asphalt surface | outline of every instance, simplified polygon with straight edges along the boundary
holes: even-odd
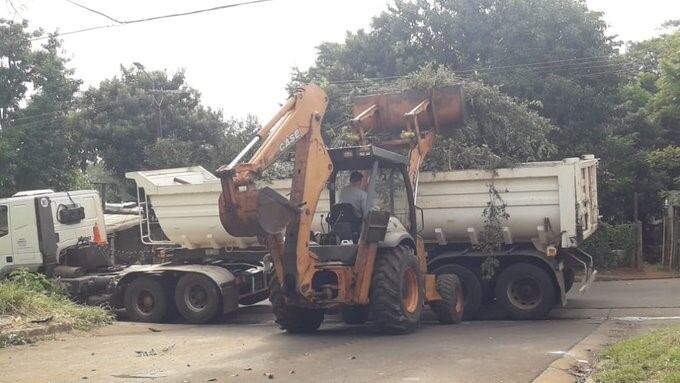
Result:
[[[529,382],[540,374],[549,364],[591,333],[616,310],[631,310],[635,313],[646,313],[661,310],[680,316],[680,279],[664,280],[596,283],[584,297],[572,296],[568,307],[556,311],[587,319],[562,319],[539,321],[479,321],[450,326],[439,325],[428,317],[416,334],[401,336],[376,335],[369,326],[347,326],[332,318],[326,321],[318,333],[301,336],[282,333],[275,325],[266,305],[243,308],[234,322],[199,326],[178,324],[150,325],[123,322],[88,334],[65,335],[30,346],[19,346],[0,350],[0,382],[210,382],[256,382],[260,381],[299,382]],[[590,315],[591,309],[606,315]]]

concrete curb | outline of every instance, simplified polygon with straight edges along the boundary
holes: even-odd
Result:
[[[604,345],[609,341],[608,331],[611,329],[611,321],[603,321],[594,332],[587,336],[575,345],[561,357],[550,364],[546,370],[533,380],[533,383],[572,383],[580,381],[577,376],[573,375],[570,371],[576,366],[581,365],[585,368],[590,368],[594,354]]]
[[[50,325],[44,326],[39,327],[15,330],[11,331],[3,332],[3,334],[12,335],[19,337],[28,339],[56,334],[57,333],[68,332],[73,329],[72,325],[68,324],[54,324]]]

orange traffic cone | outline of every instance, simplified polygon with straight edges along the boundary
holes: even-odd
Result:
[[[104,246],[109,244],[105,236],[103,238],[100,232],[99,227],[97,223],[96,222],[93,228],[93,239],[94,243],[100,246]]]

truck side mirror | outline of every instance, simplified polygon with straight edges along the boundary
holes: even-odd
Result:
[[[419,213],[416,220],[417,226],[416,224],[417,233],[420,234],[424,229],[424,211],[421,207],[417,206],[415,206],[415,208]]]

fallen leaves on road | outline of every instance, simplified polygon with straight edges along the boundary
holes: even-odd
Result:
[[[147,351],[140,351],[138,350],[134,351],[137,355],[137,357],[146,357],[155,356],[168,353],[169,352],[175,347],[175,344],[171,344],[173,345],[164,348],[160,350],[160,354],[153,348]]]

